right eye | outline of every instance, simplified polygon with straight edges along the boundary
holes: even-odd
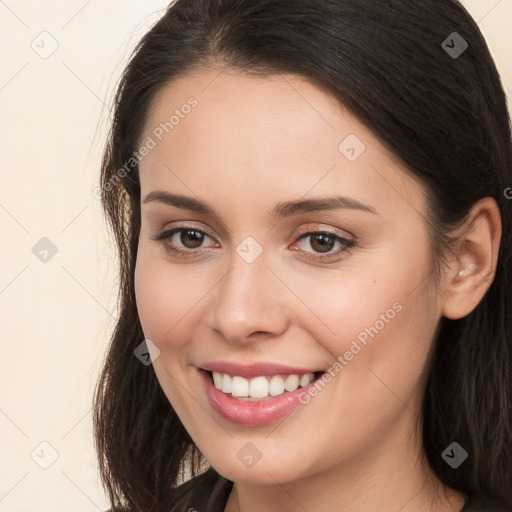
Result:
[[[197,255],[197,248],[200,247],[206,238],[212,239],[208,234],[194,227],[188,227],[184,226],[165,230],[151,237],[151,239],[161,243],[168,252],[185,258]],[[181,245],[181,248],[178,244],[178,241]],[[201,250],[200,252],[205,252]]]

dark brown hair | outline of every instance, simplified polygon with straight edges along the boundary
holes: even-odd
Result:
[[[135,303],[134,274],[140,225],[140,188],[137,161],[133,156],[138,147],[150,104],[162,87],[192,70],[229,67],[262,76],[287,72],[299,74],[326,88],[346,108],[361,120],[428,190],[428,222],[433,251],[440,262],[450,243],[450,231],[462,222],[473,203],[488,195],[497,201],[501,214],[503,232],[495,277],[482,301],[469,315],[458,320],[441,319],[423,407],[423,446],[433,471],[444,484],[491,505],[512,508],[512,395],[512,290],[511,267],[512,239],[512,201],[507,199],[505,191],[512,186],[512,149],[510,124],[505,94],[496,68],[478,26],[459,2],[452,0],[231,0],[177,0],[139,42],[117,88],[111,133],[104,154],[101,175],[101,201],[115,238],[120,258],[119,315],[94,397],[94,430],[101,477],[114,510],[160,511],[183,510],[209,502],[203,482],[192,480],[186,491],[174,489],[183,477],[183,461],[190,456],[193,474],[200,472],[201,456],[161,389],[152,367],[142,365],[133,352],[144,338]],[[440,455],[453,440],[459,443],[470,456],[458,469],[452,469]],[[469,47],[456,57],[443,42],[450,37],[461,37]],[[207,478],[223,479],[211,471]]]

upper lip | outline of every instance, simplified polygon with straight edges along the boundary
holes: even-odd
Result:
[[[248,378],[259,376],[274,375],[289,375],[294,374],[301,375],[309,373],[313,373],[325,370],[317,369],[303,368],[287,366],[279,364],[262,362],[257,362],[249,364],[240,364],[224,361],[218,361],[214,362],[209,362],[201,365],[200,368],[205,370],[228,374],[234,376],[238,376]]]

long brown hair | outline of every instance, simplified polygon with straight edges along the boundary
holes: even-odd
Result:
[[[467,495],[508,508],[512,508],[512,369],[512,281],[511,277],[512,223],[512,156],[511,133],[505,94],[489,50],[477,25],[459,2],[450,0],[260,0],[254,2],[235,0],[176,0],[138,44],[117,88],[112,127],[102,163],[100,198],[119,250],[119,315],[94,397],[94,432],[102,481],[114,510],[184,510],[209,501],[201,481],[191,481],[189,494],[174,490],[183,477],[184,461],[189,460],[193,475],[201,472],[202,457],[161,389],[152,366],[144,366],[133,354],[144,338],[135,303],[134,274],[140,225],[140,190],[137,150],[150,102],[160,90],[178,76],[207,66],[230,67],[263,76],[285,72],[300,74],[325,87],[358,118],[422,181],[429,192],[428,224],[433,251],[441,260],[450,242],[450,230],[458,226],[477,199],[492,196],[500,208],[503,232],[495,278],[480,304],[467,316],[458,320],[441,320],[424,401],[423,416],[423,445],[433,471],[443,483]],[[440,454],[455,439],[469,454],[468,460],[455,470],[445,463]],[[469,45],[459,56],[450,51],[449,36]]]

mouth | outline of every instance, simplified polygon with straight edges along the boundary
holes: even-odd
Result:
[[[309,402],[309,394],[318,392],[315,388],[325,387],[324,376],[327,372],[318,367],[294,366],[265,361],[244,362],[224,360],[218,360],[202,363],[196,367],[203,385],[203,390],[213,410],[222,418],[228,422],[246,426],[261,426],[273,423],[289,415],[295,409]]]
[[[313,383],[322,377],[326,372],[322,371],[303,373],[268,375],[258,375],[250,378],[214,371],[202,369],[208,376],[215,388],[230,398],[237,399],[243,401],[254,401],[269,400],[275,397],[292,393]]]

